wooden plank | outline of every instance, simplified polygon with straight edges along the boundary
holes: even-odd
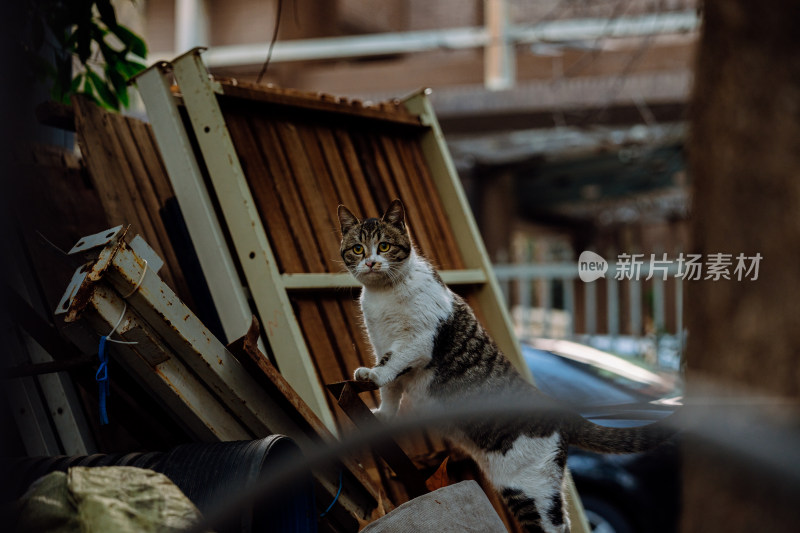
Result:
[[[430,218],[428,214],[412,192],[410,181],[415,178],[407,175],[395,149],[394,140],[386,135],[381,135],[375,140],[376,157],[385,162],[386,168],[385,178],[389,181],[397,192],[396,197],[400,198],[404,205],[406,211],[407,223],[412,239],[425,256],[436,265],[440,265],[440,259],[435,241],[431,239],[430,227],[435,224]]]
[[[326,144],[326,150],[334,150],[338,149],[341,154],[347,170],[349,174],[349,180],[342,183],[342,188],[352,188],[360,206],[360,212],[354,213],[361,218],[368,213],[378,213],[378,208],[375,199],[368,186],[368,181],[366,177],[368,170],[362,164],[358,149],[350,132],[342,129],[337,129],[334,133],[338,146],[331,147]]]
[[[166,182],[168,179],[165,174],[154,175],[147,166],[141,151],[145,144],[134,138],[130,125],[137,120],[120,116],[110,116],[109,120],[130,170],[130,177],[129,186],[135,189],[140,196],[140,200],[142,204],[142,212],[149,222],[154,235],[143,235],[149,245],[153,238],[159,245],[153,249],[163,258],[167,272],[160,272],[161,277],[173,287],[187,306],[194,309],[194,302],[188,286],[183,276],[179,261],[170,241],[169,235],[160,214],[160,210],[164,205],[156,192],[154,181]],[[164,169],[159,164],[159,171]]]
[[[159,220],[158,229],[149,215],[154,196],[149,182],[139,182],[134,172],[138,171],[144,174],[137,153],[124,132],[128,128],[119,124],[126,119],[108,113],[79,95],[73,99],[75,108],[77,137],[93,183],[98,191],[103,207],[110,224],[131,224],[134,230],[140,232],[158,255],[165,259],[166,268],[162,269],[161,277],[171,287],[181,290],[183,297],[191,304],[191,298],[185,283],[177,283],[172,269],[179,269],[168,238]]]
[[[330,136],[330,131],[323,127],[312,127],[306,124],[297,123],[297,133],[300,141],[305,149],[307,160],[316,185],[317,195],[321,198],[323,206],[319,207],[325,211],[323,227],[328,229],[322,235],[325,241],[326,266],[328,272],[342,272],[345,268],[339,252],[339,227],[337,211],[338,205],[342,203],[354,205],[355,197],[350,187],[336,187],[337,177],[341,183],[346,183],[346,175],[339,159],[332,153],[328,154],[334,161],[336,176],[333,175],[334,170],[326,164],[327,158],[320,140],[320,134]]]
[[[387,439],[372,448],[376,451],[392,469],[403,482],[410,496],[414,497],[428,492],[425,486],[425,480],[414,464],[399,445],[392,439]],[[369,428],[379,423],[359,396],[359,391],[363,389],[363,382],[346,381],[342,383],[334,383],[328,386],[329,390],[336,396],[338,404],[352,421],[360,428]]]
[[[405,190],[402,194],[406,195],[405,204],[410,211],[409,204],[414,205],[423,220],[423,231],[431,244],[428,253],[434,253],[433,264],[438,269],[448,268],[453,262],[449,250],[444,241],[440,229],[442,225],[441,220],[436,218],[436,214],[431,208],[432,191],[424,191],[420,183],[421,176],[414,171],[413,165],[409,165],[400,147],[408,141],[395,136],[391,139],[384,137],[384,145],[392,160],[392,166],[397,168],[397,175],[404,175]]]
[[[332,354],[333,347],[328,336],[324,334],[326,327],[322,319],[317,302],[311,299],[294,297],[292,301],[307,346],[312,356],[311,358],[315,366],[321,384],[329,383],[341,380],[342,376],[346,375],[346,369],[342,367],[341,362],[334,357],[324,357],[320,354]],[[333,408],[333,403],[330,398],[326,398],[334,413],[339,419],[340,413]],[[336,421],[341,425],[341,420]]]
[[[320,248],[317,252],[320,258],[339,257],[335,226],[330,216],[332,209],[326,207],[325,197],[322,193],[325,189],[320,178],[326,174],[325,169],[319,168],[319,174],[312,171],[309,161],[311,157],[307,151],[314,144],[301,140],[301,127],[281,122],[276,125],[279,137],[282,141],[294,182],[297,183],[301,201],[308,211],[312,230]],[[347,376],[351,369],[362,365],[364,361],[359,361],[358,354],[353,352],[355,338],[349,335],[342,308],[336,300],[324,296],[317,298],[319,318],[322,328],[312,329],[314,336],[326,335],[332,349],[312,350],[314,356],[321,364],[331,359],[335,359],[343,375]],[[336,202],[329,195],[329,204]],[[316,316],[310,320],[317,320]]]
[[[411,182],[416,191],[418,198],[424,198],[428,200],[427,208],[432,214],[436,222],[435,226],[441,245],[445,249],[449,262],[441,266],[446,269],[464,269],[465,265],[450,223],[445,211],[428,167],[425,163],[418,138],[411,141],[402,141],[398,143],[403,162],[407,167],[408,175],[417,177]]]
[[[331,354],[317,354],[322,357],[333,356],[341,359],[341,364],[345,370],[345,378],[354,369],[361,366],[372,366],[373,362],[368,349],[364,349],[363,332],[356,324],[358,317],[347,311],[347,307],[352,308],[352,296],[337,295],[333,298],[329,295],[321,295],[323,317],[330,325],[333,339],[338,347],[338,352]],[[324,164],[325,159],[318,141],[317,133],[323,128],[297,124],[297,133],[300,141],[304,147],[311,171],[316,181],[316,189],[327,209],[328,216],[323,223],[334,225],[327,235],[327,242],[337,254],[339,249],[335,218],[335,207],[338,203],[338,198],[331,174]],[[337,259],[329,262],[329,270],[341,270],[341,261]],[[372,399],[376,401],[378,396],[374,395]]]
[[[97,112],[93,110],[93,106],[84,97],[74,97],[73,101],[76,117],[77,140],[91,177],[110,226],[122,223],[132,224],[134,231],[141,230],[135,208],[129,200],[126,189],[119,187],[105,187],[105,182],[95,183],[107,176],[116,176],[118,172],[117,163],[111,148],[105,144],[105,130],[97,119]]]
[[[257,130],[243,116],[227,113],[226,122],[248,180],[251,191],[264,227],[272,244],[276,249],[275,257],[280,271],[305,271],[305,267],[301,258],[289,224],[288,217],[278,199],[274,176],[275,172],[280,172],[275,158],[267,158],[264,145],[256,143]],[[266,139],[260,141],[265,144]]]
[[[338,116],[340,121],[343,115],[356,118],[370,119],[374,121],[388,122],[393,124],[414,127],[422,127],[419,118],[409,113],[400,106],[367,107],[357,101],[350,101],[333,96],[282,90],[236,80],[232,81],[221,80],[219,85],[224,97],[243,99],[249,102],[257,102],[276,105],[284,108],[308,110],[321,114],[325,113]]]
[[[148,124],[139,120],[127,119],[127,123],[135,143],[138,148],[145,166],[147,175],[150,179],[152,185],[161,205],[171,198],[175,195],[156,141],[152,127]]]
[[[346,332],[349,345],[340,353],[345,370],[343,379],[350,379],[355,369],[359,367],[372,367],[376,361],[362,325],[363,321],[357,301],[348,295],[338,295],[334,298],[339,306],[334,312],[344,319],[342,326]],[[378,392],[373,392],[368,395],[371,406],[377,408],[380,404]]]
[[[292,174],[292,170],[289,160],[289,155],[285,152],[275,124],[269,123],[262,119],[253,118],[251,125],[258,138],[262,138],[269,141],[271,152],[264,151],[264,156],[270,163],[277,195],[274,201],[280,202],[290,222],[289,229],[295,240],[294,244],[303,260],[302,269],[293,272],[325,272],[324,264],[320,258],[318,250],[317,237],[310,224],[308,212],[303,202]],[[278,255],[282,254],[285,250],[277,250]]]
[[[332,183],[337,193],[338,201],[350,209],[360,213],[363,208],[356,196],[355,190],[350,184],[350,176],[341,152],[341,147],[337,145],[336,139],[331,128],[325,127],[317,127],[315,130],[318,146],[330,174]],[[350,172],[360,172],[356,161],[356,169],[350,169]]]
[[[276,124],[277,134],[281,140],[289,162],[293,179],[296,184],[300,196],[300,200],[305,207],[311,224],[314,240],[317,244],[318,248],[316,252],[322,263],[322,271],[329,272],[338,270],[339,248],[336,239],[336,229],[338,225],[335,208],[335,197],[328,196],[326,204],[325,189],[321,183],[321,176],[312,171],[308,150],[309,146],[300,139],[299,126],[282,122]],[[325,170],[319,169],[325,174]]]
[[[371,138],[367,133],[351,130],[349,136],[363,171],[363,182],[354,181],[354,185],[359,192],[361,197],[370,199],[368,207],[373,207],[373,210],[360,214],[364,217],[379,217],[393,199],[392,192],[387,189],[381,174],[378,160],[372,155],[374,151]]]

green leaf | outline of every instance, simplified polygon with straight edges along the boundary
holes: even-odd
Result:
[[[97,41],[100,50],[107,64],[111,65],[125,60],[125,55],[126,55],[124,51],[117,51],[110,47],[103,39],[102,39]]]
[[[115,27],[110,30],[125,44],[125,47],[138,57],[145,58],[147,54],[147,47],[143,39],[126,27],[122,25],[118,25]]]
[[[70,86],[69,94],[76,94],[80,93],[85,83],[86,79],[86,73],[80,73],[74,77]]]
[[[120,103],[125,107],[128,107],[130,103],[127,90],[128,88],[126,79],[117,70],[107,67],[105,73],[106,73],[106,77],[111,83]]]
[[[126,60],[126,61],[118,63],[118,67],[122,69],[125,76],[128,81],[139,73],[147,68],[146,65],[133,61]]]
[[[90,68],[87,72],[87,77],[99,97],[102,104],[109,109],[118,110],[119,108],[119,101],[115,94],[110,90],[105,80],[104,80],[93,71]]]

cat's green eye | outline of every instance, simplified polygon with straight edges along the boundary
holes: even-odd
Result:
[[[383,242],[379,244],[378,248],[379,252],[387,252],[390,248],[390,244],[385,242]]]
[[[352,249],[353,252],[359,255],[363,254],[364,250],[364,248],[363,246],[359,244],[360,245],[355,245]]]

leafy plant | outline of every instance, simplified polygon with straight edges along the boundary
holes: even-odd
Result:
[[[69,103],[70,96],[78,93],[87,95],[104,108],[116,110],[130,105],[127,83],[132,77],[145,68],[144,60],[147,54],[147,47],[143,39],[128,28],[118,23],[115,10],[110,0],[27,0],[28,14],[28,37],[23,47],[38,79],[51,82],[51,97],[58,102]]]

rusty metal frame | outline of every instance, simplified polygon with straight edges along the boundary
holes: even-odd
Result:
[[[136,84],[148,111],[149,119],[178,202],[215,306],[228,341],[241,335],[240,327],[250,319],[251,309],[234,262],[227,249],[227,242],[222,228],[217,219],[213,204],[205,186],[203,175],[195,156],[189,136],[184,127],[176,99],[171,91],[170,64],[160,62],[136,76]]]
[[[380,422],[360,397],[360,393],[378,390],[377,386],[371,382],[357,381],[350,381],[329,384],[326,386],[332,395],[337,398],[337,403],[356,426],[362,429],[373,427]],[[373,449],[395,473],[406,489],[411,498],[427,493],[425,478],[413,462],[397,443],[394,439],[386,439],[374,445]]]
[[[196,137],[216,197],[233,243],[235,257],[244,273],[250,293],[262,323],[266,325],[265,331],[281,373],[332,433],[336,431],[334,418],[327,404],[310,355],[286,291],[282,284],[277,264],[227,128],[216,97],[216,86],[210,79],[200,57],[201,49],[196,49],[174,60],[171,65],[182,95],[185,108]]]

